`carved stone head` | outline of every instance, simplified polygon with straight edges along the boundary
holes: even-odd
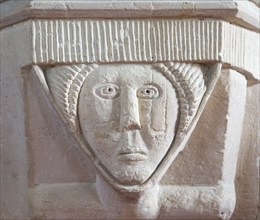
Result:
[[[175,133],[175,129],[179,108],[175,90],[171,82],[167,79],[151,65],[117,64],[113,65],[101,65],[88,76],[83,85],[79,97],[78,110],[80,128],[85,139],[97,157],[115,179],[124,184],[140,184],[147,180],[155,170],[168,150],[173,140]]]
[[[47,69],[45,75],[47,87],[56,108],[67,125],[76,138],[80,145],[89,156],[102,176],[116,188],[122,190],[140,191],[158,182],[178,153],[184,146],[183,141],[189,132],[198,112],[203,97],[207,89],[206,70],[200,65],[194,64],[166,62],[168,63],[140,64],[134,63],[86,64],[59,66]]]

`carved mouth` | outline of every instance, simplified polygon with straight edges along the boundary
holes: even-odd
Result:
[[[132,152],[126,151],[128,152],[120,152],[118,155],[120,161],[134,162],[143,161],[147,159],[147,155],[146,153],[142,151],[138,151]]]

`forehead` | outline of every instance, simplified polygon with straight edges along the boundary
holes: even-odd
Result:
[[[87,81],[92,81],[92,83],[99,82],[115,82],[132,84],[135,83],[146,83],[159,81],[166,80],[163,76],[161,72],[160,72],[153,66],[149,64],[103,64],[105,65],[101,65],[90,74]]]

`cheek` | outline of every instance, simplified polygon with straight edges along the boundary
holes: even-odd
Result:
[[[79,104],[79,117],[80,125],[83,135],[85,139],[89,144],[95,150],[97,154],[101,154],[105,153],[105,149],[109,149],[109,146],[114,146],[115,144],[120,138],[118,134],[119,126],[119,114],[118,107],[119,109],[119,104],[118,100],[101,100],[95,97],[89,97],[81,100]]]
[[[106,161],[107,158],[111,158],[114,154],[117,145],[120,138],[120,133],[119,133],[115,131],[118,127],[117,122],[113,121],[106,122],[99,120],[95,117],[90,118],[90,114],[84,114],[88,117],[85,119],[86,118],[80,120],[83,136],[95,153],[102,161]],[[91,112],[91,107],[90,110]]]
[[[140,122],[142,126],[142,127],[146,127],[150,124],[151,120],[151,113],[152,105],[152,101],[148,100],[139,100],[139,110],[140,118]]]
[[[100,100],[102,99],[96,97],[92,97],[92,98],[85,99],[80,103],[79,114],[81,127],[84,127],[86,131],[87,130],[91,132],[91,131],[95,130],[99,131],[100,134],[106,132],[112,131],[116,131],[119,129],[120,109],[119,100]]]
[[[164,148],[167,149],[171,144],[175,135],[175,128],[178,115],[178,104],[175,92],[172,88],[169,92],[165,91],[162,96],[158,99],[154,100],[143,100],[139,101],[139,107],[141,123],[143,128],[141,132],[143,138],[148,145],[153,149],[160,149]]]
[[[94,101],[92,104],[95,108],[95,115],[97,119],[97,122],[102,122],[100,123],[114,121],[118,119],[120,114],[120,108],[119,101],[118,99],[114,100],[102,100],[99,98],[95,97]]]
[[[112,137],[111,134],[103,132],[99,132],[98,130],[95,130],[92,135],[93,135],[91,139],[90,141],[89,139],[89,143],[91,146],[95,151],[95,153],[99,155],[99,156],[104,155],[109,155],[114,154],[118,141],[115,141],[115,137]]]
[[[159,132],[165,132],[166,128],[166,114],[168,109],[167,108],[167,96],[165,91],[164,91],[160,98],[152,101],[154,102],[151,103],[153,103],[151,115],[152,120],[151,127],[154,131]]]
[[[164,133],[167,127],[166,124],[167,124],[166,119],[167,121],[167,109],[168,111],[167,104],[167,99],[166,94],[164,91],[162,95],[160,98],[152,100],[139,100],[139,108],[140,118],[142,126],[149,130],[152,133]]]

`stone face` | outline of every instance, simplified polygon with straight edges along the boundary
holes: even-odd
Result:
[[[181,106],[179,106],[176,95],[178,88],[174,88],[171,81],[176,84],[178,83],[177,79],[173,78],[166,79],[163,72],[151,65],[125,64],[110,65],[90,66],[58,67],[47,70],[47,82],[50,88],[53,98],[66,121],[71,124],[73,130],[80,130],[85,140],[90,146],[90,151],[94,151],[94,155],[108,170],[110,174],[115,177],[117,181],[133,185],[135,182],[142,183],[148,179],[152,174],[165,155],[173,141],[175,130],[177,130],[178,137],[186,130],[190,120],[193,116],[200,101],[194,101],[189,103],[194,109],[187,110],[182,108],[184,104],[184,98],[180,99]],[[191,98],[199,100],[204,93],[206,88],[204,84],[203,73],[199,66],[191,66],[187,65],[187,69],[194,74],[193,80],[187,80],[187,91],[192,85]],[[182,122],[178,123],[178,130],[176,122],[179,110],[181,113]],[[183,64],[172,68],[181,69],[185,66]],[[70,90],[64,91],[67,87],[66,82],[69,87],[71,83]],[[79,75],[74,75],[76,70]],[[63,76],[58,73],[64,72]],[[74,78],[71,84],[72,76]],[[185,77],[179,80],[185,80]],[[62,81],[64,85],[59,84]]]
[[[177,155],[179,151],[183,149],[188,136],[191,132],[195,124],[199,114],[213,85],[219,70],[212,72],[200,66],[181,63],[174,63],[166,62],[153,65],[143,64],[127,64],[85,65],[63,66],[47,69],[45,75],[39,67],[35,66],[34,71],[42,85],[46,90],[61,116],[80,145],[94,163],[100,174],[116,188],[122,191],[132,191],[141,192],[158,182]],[[206,86],[206,77],[208,82]],[[202,97],[204,101],[201,103]]]
[[[157,167],[168,150],[173,140],[178,111],[178,104],[173,86],[162,74],[153,69],[151,65],[126,65],[128,64],[114,65],[102,65],[89,74],[82,87],[79,99],[79,117],[80,127],[84,137],[99,160],[108,170],[116,180],[124,184],[130,185],[143,183],[150,177]]]
[[[236,1],[210,2],[196,1],[178,2],[139,1],[133,2],[109,2],[73,1],[45,2],[36,0],[23,2],[2,1],[1,7],[1,65],[1,219],[179,219],[255,219],[257,215],[259,184],[258,122],[259,102],[259,84],[259,34],[257,30],[259,9],[254,1]]]

